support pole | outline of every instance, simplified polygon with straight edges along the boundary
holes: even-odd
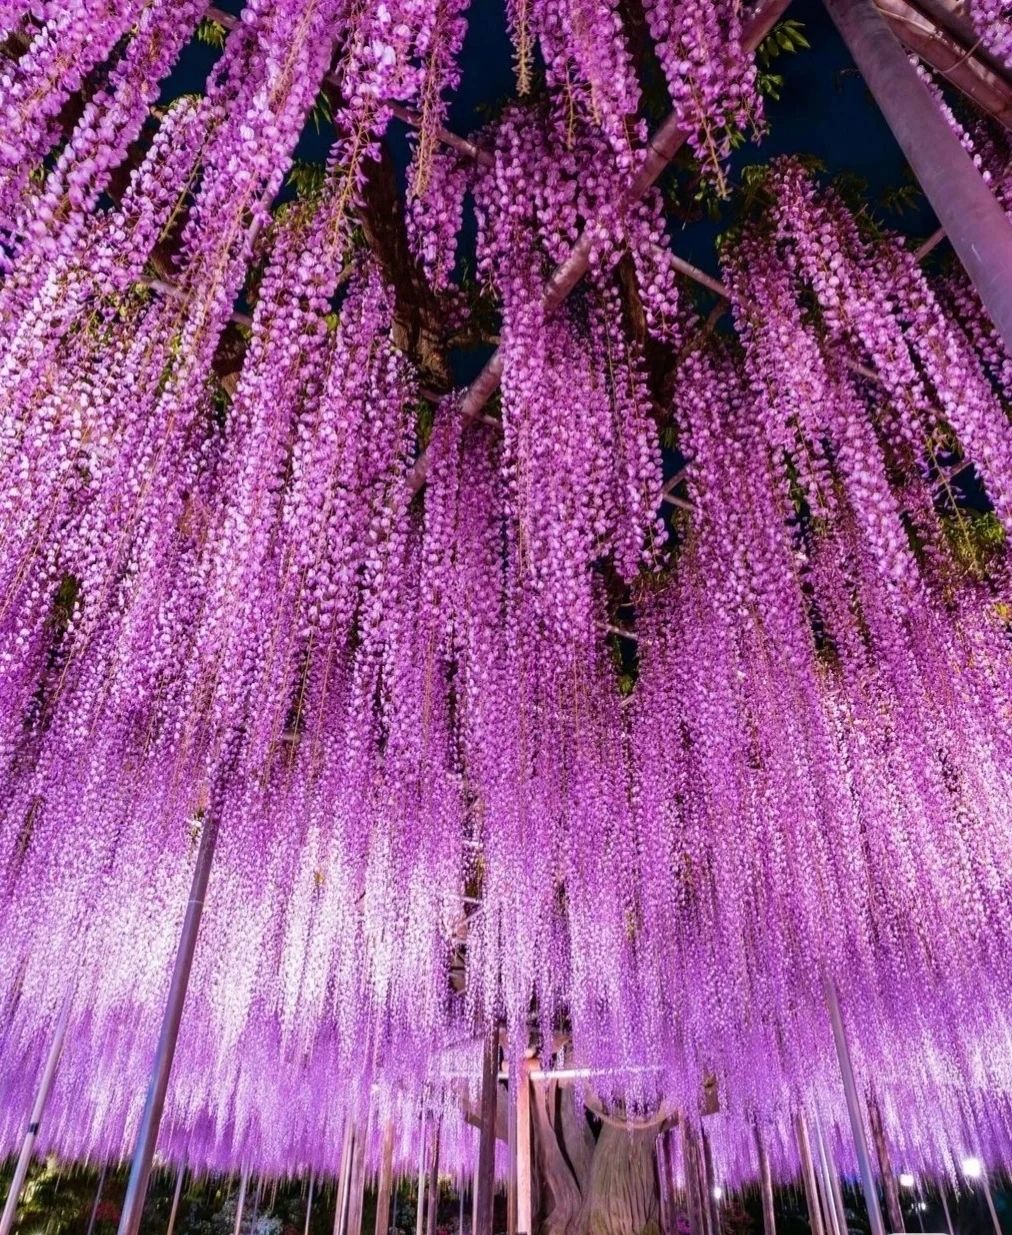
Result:
[[[240,1235],[245,1205],[245,1199],[247,1191],[249,1174],[249,1168],[247,1167],[242,1170],[238,1195],[233,1235]]]
[[[826,1235],[820,1207],[817,1179],[812,1154],[807,1121],[803,1112],[799,1111],[795,1118],[795,1130],[802,1170],[802,1178],[812,1235]]]
[[[946,1196],[944,1183],[940,1183],[939,1188],[939,1193],[947,1228],[948,1235],[955,1235],[952,1219]]]
[[[346,1116],[342,1148],[339,1180],[335,1208],[334,1235],[342,1235],[344,1228],[346,1206],[349,1188],[349,1180],[352,1152],[353,1130],[350,1116]]]
[[[671,1235],[674,1230],[674,1218],[671,1212],[671,1192],[668,1178],[666,1145],[667,1133],[663,1131],[656,1136],[654,1150],[655,1168],[658,1184],[659,1209],[660,1219],[659,1223],[661,1235]]]
[[[98,1209],[101,1202],[102,1193],[107,1171],[107,1163],[103,1162],[101,1169],[95,1197],[90,1214],[86,1235],[93,1235]]]
[[[0,1235],[10,1235],[16,1214],[17,1206],[30,1164],[36,1139],[52,1085],[64,1042],[73,996],[73,988],[66,993],[55,1025],[53,1038],[43,1068],[26,1132],[21,1146],[3,1211],[0,1217]]]
[[[138,1235],[179,1029],[217,836],[218,826],[216,818],[207,818],[203,823],[195,868],[172,975],[147,1095],[142,1113],[117,1235]]]
[[[776,1235],[775,1210],[770,1163],[761,1130],[757,1123],[754,1127],[755,1140],[757,1149],[762,1206],[764,1235]]]
[[[166,1235],[173,1235],[178,1212],[185,1172],[185,1165],[181,1165],[178,1172],[171,1206]]]
[[[525,1058],[521,1061],[516,1101],[517,1200],[517,1225],[518,1235],[533,1235],[532,1144],[531,1109],[531,1084],[530,1075],[533,1065],[533,1060]]]
[[[837,1209],[835,1201],[835,1194],[832,1182],[833,1167],[829,1160],[820,1125],[816,1119],[816,1139],[821,1171],[821,1192],[824,1223],[829,1235],[847,1235],[845,1228],[841,1230],[841,1215]]]
[[[825,5],[940,222],[1008,350],[1012,352],[1012,225],[942,114],[941,110],[872,0],[825,0]],[[872,1235],[885,1229],[872,1218]]]
[[[983,1187],[986,1202],[995,1234],[996,1235],[1003,1235],[1002,1228],[996,1210],[986,1170],[981,1176],[981,1183]]]
[[[440,1129],[438,1123],[434,1133],[430,1154],[426,1224],[426,1235],[436,1235],[436,1231],[438,1208],[438,1175],[440,1144]]]
[[[304,1225],[304,1235],[309,1235],[313,1199],[315,1178],[314,1171],[311,1169],[308,1183],[305,1220]]]
[[[366,1166],[366,1149],[369,1138],[369,1122],[362,1137],[356,1137],[353,1146],[353,1159],[348,1207],[347,1235],[362,1235]]]
[[[426,1153],[426,1142],[427,1110],[423,1107],[421,1122],[420,1142],[418,1164],[418,1175],[416,1213],[416,1235],[425,1235],[425,1203],[426,1171],[425,1167]]]
[[[517,1235],[517,1174],[518,1170],[517,1153],[517,1108],[514,1090],[515,1080],[512,1063],[509,1067],[509,1088],[507,1108],[507,1141],[508,1159],[507,1184],[506,1235]]]
[[[885,1203],[886,1216],[892,1232],[904,1232],[904,1223],[897,1181],[893,1171],[886,1140],[880,1107],[876,1098],[872,1097],[868,1101],[868,1110],[869,1124],[876,1152]]]
[[[828,977],[823,984],[842,1078],[854,1144],[867,1208],[871,1235],[885,1235],[885,1229],[878,1198],[877,1189],[869,1155],[853,1066],[836,988],[834,983]],[[826,0],[829,5],[837,4],[837,0]]]
[[[682,1152],[690,1235],[708,1235],[705,1200],[702,1195],[702,1184],[698,1150],[694,1130],[681,1114],[678,1121],[682,1131]]]
[[[392,1122],[388,1122],[384,1129],[381,1160],[377,1189],[377,1199],[375,1229],[375,1235],[387,1235],[390,1226],[394,1129]]]
[[[473,1235],[493,1235],[494,1191],[494,1168],[499,1058],[499,1027],[496,1023],[489,1032],[484,1043],[480,1108],[479,1148],[475,1184],[476,1227]]]
[[[701,1127],[700,1138],[702,1149],[702,1159],[704,1174],[705,1203],[709,1221],[708,1225],[712,1235],[720,1235],[721,1227],[718,1201],[715,1193],[716,1187],[716,1179],[714,1169],[711,1143],[705,1129]]]

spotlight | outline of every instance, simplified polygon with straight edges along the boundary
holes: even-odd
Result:
[[[962,1170],[966,1179],[978,1179],[982,1177],[983,1173],[983,1163],[978,1157],[968,1157],[961,1162]]]
[[[712,1188],[712,1193],[714,1200],[719,1201],[723,1198],[723,1187],[717,1185]]]
[[[901,1186],[905,1188],[912,1189],[915,1185],[915,1176],[909,1172],[904,1172],[899,1175],[898,1181]]]

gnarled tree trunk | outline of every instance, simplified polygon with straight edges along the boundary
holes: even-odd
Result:
[[[535,1231],[540,1235],[660,1235],[660,1205],[655,1153],[658,1125],[623,1124],[611,1119],[602,1122],[596,1136],[571,1088],[551,1082],[534,1086],[531,1102],[535,1167],[534,1180]]]

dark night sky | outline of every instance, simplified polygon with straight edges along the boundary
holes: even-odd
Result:
[[[882,192],[903,185],[909,177],[904,160],[819,0],[794,0],[785,16],[801,22],[811,49],[779,57],[772,67],[786,78],[779,101],[767,100],[768,131],[760,143],[750,143],[735,154],[731,173],[747,164],[764,163],[776,155],[795,153],[815,156],[825,164],[828,175],[850,173],[868,182],[868,200],[882,220],[920,239],[934,230],[935,221],[926,205],[895,215],[879,207]],[[448,127],[465,134],[487,120],[487,111],[513,93],[512,51],[506,29],[504,0],[471,0],[468,32],[462,57],[463,79],[451,105]],[[709,271],[718,274],[715,241],[727,221],[704,218],[684,226],[677,222],[671,238],[680,255]],[[164,89],[165,98],[189,90],[200,90],[217,53],[207,46],[192,44]],[[323,162],[330,138],[309,125],[300,143],[298,157]],[[410,155],[406,125],[394,119],[387,137],[399,167],[404,171]],[[485,359],[476,353],[453,358],[458,381],[467,381]],[[224,0],[222,7],[238,13],[242,0]]]

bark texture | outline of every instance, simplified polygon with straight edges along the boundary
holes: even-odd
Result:
[[[534,1226],[539,1235],[660,1235],[660,1202],[655,1161],[656,1125],[641,1126],[602,1122],[596,1136],[571,1088],[551,1082],[534,1086],[531,1099],[534,1148]]]

